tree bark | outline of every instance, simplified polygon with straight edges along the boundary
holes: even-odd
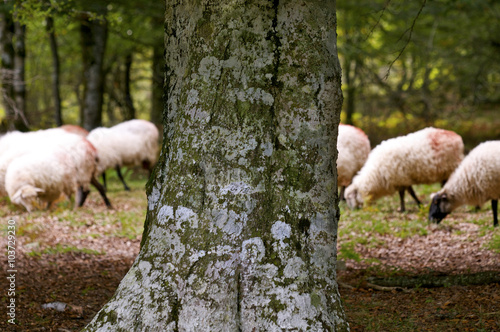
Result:
[[[223,2],[191,0],[181,1],[167,0],[166,21],[167,44],[165,93],[168,97],[165,118],[166,135],[161,157],[148,189],[148,209],[140,254],[113,297],[87,327],[86,331],[275,331],[286,330],[321,331],[348,330],[336,282],[336,241],[339,216],[335,165],[337,132],[342,101],[340,86],[341,72],[337,55],[335,1],[302,0],[274,2],[258,0]]]
[[[107,38],[107,23],[105,17],[95,18],[85,17],[81,19],[80,32],[82,49],[82,53],[84,76],[83,74],[84,82],[83,107],[81,111],[82,125],[86,130],[91,130],[102,125],[102,108],[103,102],[104,80],[103,64]],[[106,13],[104,8],[99,11],[100,15]]]
[[[60,59],[59,57],[57,41],[54,29],[54,21],[51,16],[47,16],[46,21],[46,30],[49,36],[50,47],[52,55],[53,68],[52,81],[52,86],[54,102],[54,117],[56,125],[59,126],[63,125],[61,105],[60,86]]]

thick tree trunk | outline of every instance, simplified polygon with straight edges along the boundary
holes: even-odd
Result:
[[[81,111],[82,119],[82,126],[89,131],[101,125],[102,121],[102,111],[103,99],[104,81],[103,64],[107,38],[107,23],[105,18],[91,18],[87,17],[81,19],[81,29],[80,29],[82,49],[84,74],[84,84],[83,107]],[[106,9],[102,9],[99,13],[104,13]]]
[[[98,313],[86,331],[277,331],[286,330],[319,331],[347,330],[348,326],[342,309],[336,281],[336,246],[338,215],[335,168],[337,130],[342,100],[336,42],[335,1],[304,0],[273,2],[259,0],[224,2],[189,0],[179,2],[167,0],[167,29],[166,80],[167,108],[165,116],[166,136],[162,155],[148,190],[148,211],[140,254],[111,301]]]
[[[60,84],[60,61],[58,51],[58,47],[54,29],[54,19],[49,15],[46,19],[46,30],[49,36],[50,46],[52,55],[53,63],[52,86],[54,102],[54,116],[55,122],[57,126],[61,126],[63,124],[61,107]]]

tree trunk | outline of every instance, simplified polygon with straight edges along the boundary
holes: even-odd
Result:
[[[263,2],[259,0],[224,2],[190,0],[180,1],[167,0],[166,21],[167,44],[165,93],[168,97],[165,118],[166,135],[162,155],[148,190],[148,209],[140,254],[109,303],[97,315],[85,330],[164,331],[271,331],[286,330],[319,331],[348,330],[336,283],[336,248],[338,209],[335,163],[337,130],[342,101],[340,68],[337,57],[335,3],[310,0]]]
[[[2,84],[1,93],[6,115],[2,125],[3,129],[8,130],[16,130],[25,131],[29,130],[28,125],[28,121],[25,114],[26,89],[24,77],[25,71],[25,27],[19,23],[14,21],[12,15],[9,11],[9,6],[5,4],[0,4],[0,77]]]
[[[53,63],[52,86],[54,102],[54,117],[56,125],[59,126],[63,125],[61,106],[60,85],[60,61],[58,51],[58,47],[54,29],[54,21],[51,16],[47,16],[46,21],[46,30],[49,36],[50,46],[52,55]]]
[[[119,77],[123,77],[122,82],[118,84],[120,89],[119,94],[122,100],[122,110],[123,120],[130,120],[135,119],[136,113],[130,89],[131,80],[130,77],[133,60],[133,56],[132,52],[125,54],[124,60],[124,64],[123,75],[119,75]],[[120,67],[117,72],[121,73]]]
[[[103,64],[107,38],[107,23],[105,18],[94,18],[84,17],[81,21],[80,29],[82,49],[84,74],[84,88],[82,116],[83,120],[82,126],[89,131],[102,125],[102,111],[103,99],[104,81]],[[105,13],[105,9],[101,9],[100,14]]]

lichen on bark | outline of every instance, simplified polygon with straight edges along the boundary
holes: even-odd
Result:
[[[86,330],[169,331],[266,331],[297,330],[324,331],[348,329],[337,288],[335,270],[338,211],[335,162],[337,129],[342,100],[336,44],[335,1],[292,0],[288,1],[243,0],[223,1],[168,0],[166,14],[166,122],[162,156],[148,185],[148,210],[140,254],[114,296],[89,325]]]

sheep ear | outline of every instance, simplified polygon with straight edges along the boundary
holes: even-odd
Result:
[[[433,200],[434,198],[437,194],[438,193],[431,193],[430,195],[430,199]]]

